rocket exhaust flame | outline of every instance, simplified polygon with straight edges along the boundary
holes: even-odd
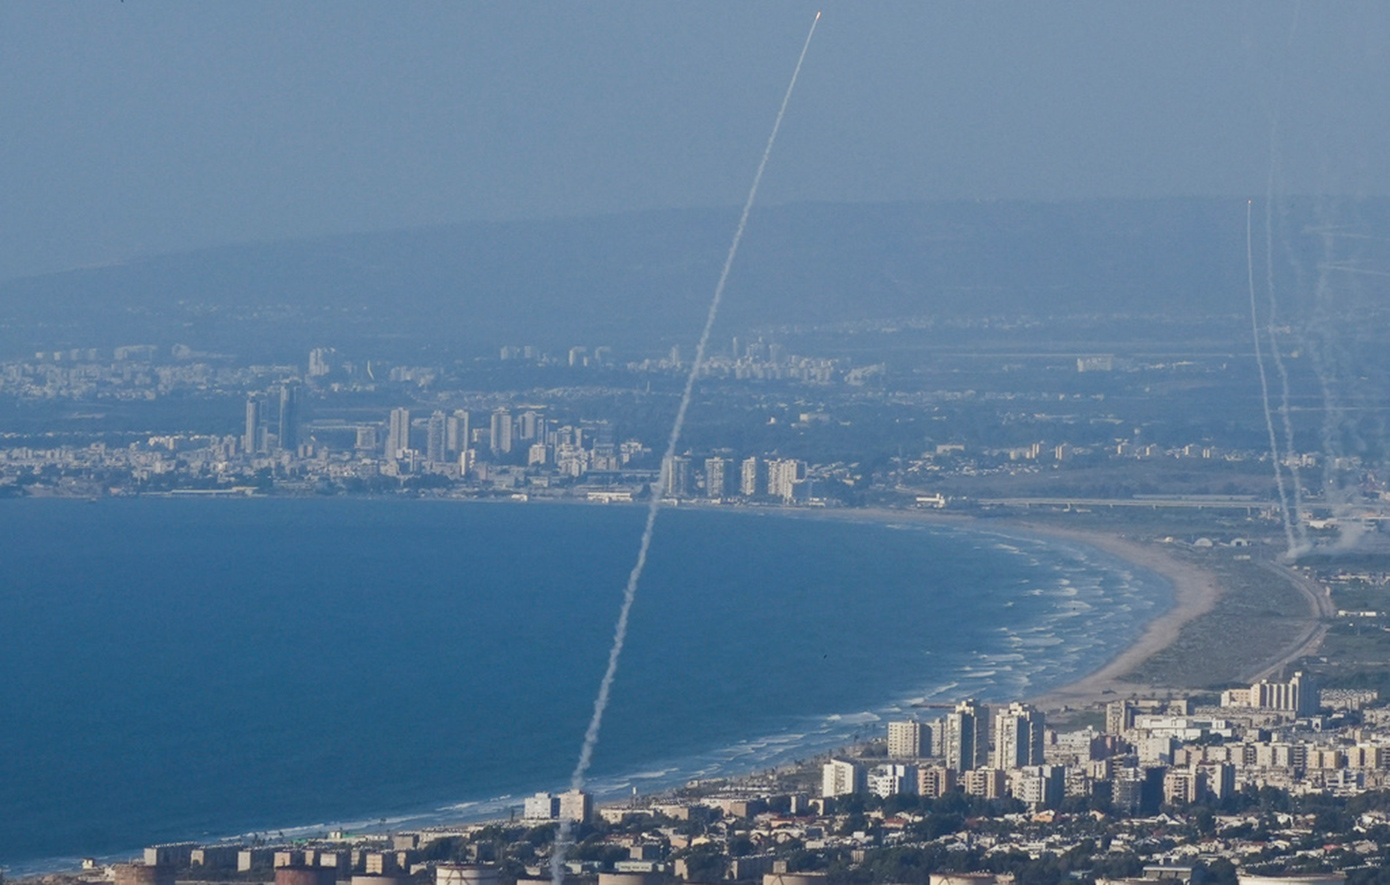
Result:
[[[738,251],[759,186],[820,17],[818,11],[801,50],[758,165],[715,289],[666,446],[662,464],[669,464],[676,451],[692,396],[694,384],[703,362],[712,328],[714,324],[732,266]],[[636,560],[625,587],[607,662],[570,784],[572,790],[582,790],[598,738],[626,637],[631,610],[646,563],[660,506],[660,494],[654,492],[650,502]],[[556,885],[563,883],[567,853],[573,843],[570,821],[562,820],[552,853],[550,867],[552,882]]]

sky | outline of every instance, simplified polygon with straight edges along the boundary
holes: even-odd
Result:
[[[1390,195],[1390,89],[1385,89],[1390,5],[1378,2],[989,2],[609,2],[227,2],[15,0],[0,8],[0,279],[213,245],[482,220],[507,220],[741,203],[815,10],[825,9],[759,196],[762,202],[1031,199],[1265,195],[1272,168],[1278,191]]]

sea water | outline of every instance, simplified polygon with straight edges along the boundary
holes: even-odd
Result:
[[[0,860],[13,872],[58,867],[82,855],[115,856],[161,841],[318,832],[337,825],[408,824],[506,812],[532,791],[565,789],[590,711],[645,513],[639,508],[381,499],[145,499],[84,502],[24,500],[0,503]],[[663,510],[592,770],[593,788],[604,795],[769,767],[875,733],[887,717],[913,715],[912,702],[1033,696],[1092,670],[1121,650],[1171,601],[1171,588],[1159,577],[1083,545],[954,528],[795,518],[751,511]]]

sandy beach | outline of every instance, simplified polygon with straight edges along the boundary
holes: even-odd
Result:
[[[1149,623],[1135,642],[1096,671],[1045,694],[1027,700],[1048,711],[1084,708],[1120,697],[1156,691],[1154,686],[1124,681],[1123,677],[1149,658],[1172,645],[1187,624],[1215,609],[1224,591],[1217,574],[1176,557],[1159,544],[1142,542],[1099,531],[1079,530],[1021,520],[992,520],[986,523],[972,518],[930,512],[868,508],[816,512],[790,508],[782,512],[800,517],[882,522],[919,522],[985,531],[996,531],[1077,542],[1094,547],[1141,568],[1159,574],[1171,582],[1174,592],[1173,607]]]

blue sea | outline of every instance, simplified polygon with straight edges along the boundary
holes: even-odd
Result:
[[[536,790],[565,788],[588,720],[645,513],[641,508],[380,499],[146,499],[95,502],[22,500],[0,503],[0,863],[14,873],[67,866],[83,855],[118,856],[157,842],[456,820],[505,811]],[[1102,665],[1172,603],[1165,580],[1084,545],[948,527],[874,524],[733,511],[663,510],[591,773],[593,790],[609,796],[768,767],[815,754],[877,729],[916,701],[1005,700],[1036,695]]]

